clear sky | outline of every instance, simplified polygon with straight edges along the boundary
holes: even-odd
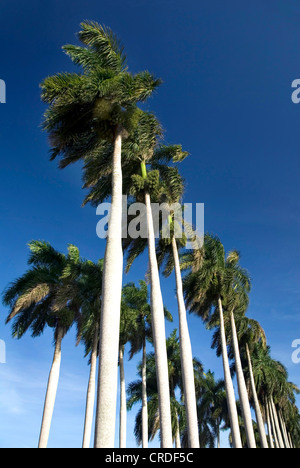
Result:
[[[192,156],[181,166],[187,185],[185,202],[205,204],[205,226],[207,231],[219,235],[226,249],[238,249],[242,255],[242,264],[250,271],[253,281],[249,315],[262,323],[274,356],[288,368],[290,379],[300,386],[300,365],[292,364],[292,341],[300,338],[299,291],[300,252],[299,243],[299,142],[300,106],[291,102],[291,82],[300,77],[300,6],[298,0],[253,0],[249,2],[237,0],[171,0],[88,0],[84,1],[32,0],[1,0],[1,40],[0,79],[5,80],[7,88],[7,104],[0,104],[0,203],[1,221],[0,290],[25,270],[28,251],[26,244],[33,239],[45,239],[64,252],[69,242],[77,245],[84,257],[95,260],[103,256],[104,243],[96,237],[97,214],[91,207],[81,208],[83,196],[80,167],[75,166],[59,172],[56,162],[50,164],[47,138],[40,128],[44,105],[40,102],[39,83],[48,75],[73,69],[68,58],[61,51],[61,45],[77,42],[75,35],[83,19],[95,20],[112,28],[125,45],[130,69],[135,72],[147,69],[163,79],[164,83],[147,105],[162,121],[168,143],[180,143]],[[9,327],[4,325],[7,310],[0,306],[0,338],[6,342],[7,362],[0,365],[0,447],[33,447],[37,446],[45,392],[53,352],[51,332],[33,341],[29,335],[20,341],[11,340]],[[83,359],[83,347],[74,348],[74,332],[70,332],[63,346],[61,377],[49,443],[49,447],[81,447],[88,365]],[[210,348],[210,336],[198,318],[189,317],[194,354],[220,378],[222,374],[221,362]],[[162,281],[165,304],[177,317],[174,281],[173,277]],[[137,281],[144,276],[146,265],[142,258],[124,281]],[[133,427],[134,415],[132,411],[128,423],[128,446],[134,447]],[[127,382],[135,378],[135,362],[126,366]],[[177,324],[176,318],[174,324],[167,326],[168,334]]]

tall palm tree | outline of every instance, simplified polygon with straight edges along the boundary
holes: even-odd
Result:
[[[79,256],[79,250],[74,247],[72,253],[72,257],[63,272],[62,276],[63,284],[57,293],[54,304],[53,309],[58,310],[64,307],[68,304],[72,304],[72,307],[77,310],[76,320],[77,324],[77,345],[82,342],[85,348],[85,357],[89,356],[89,363],[90,369],[86,400],[86,405],[84,427],[82,448],[90,448],[92,427],[94,412],[96,383],[96,371],[99,343],[99,329],[101,305],[102,284],[103,270],[103,258],[96,263],[83,259]]]
[[[13,336],[19,339],[31,328],[32,337],[40,336],[48,325],[53,330],[55,347],[52,365],[50,370],[45,401],[38,448],[46,448],[48,443],[60,372],[62,340],[75,321],[75,311],[70,307],[65,307],[58,309],[53,308],[56,295],[62,285],[61,275],[72,257],[74,246],[69,246],[69,252],[68,257],[56,250],[48,242],[33,241],[29,243],[30,253],[28,261],[30,267],[27,272],[9,285],[3,293],[3,303],[11,309],[5,323],[12,321]]]
[[[242,448],[242,446],[234,389],[230,371],[225,330],[223,307],[223,301],[239,279],[239,275],[231,264],[230,259],[230,255],[226,258],[224,247],[218,238],[212,236],[206,235],[204,241],[204,247],[203,260],[199,266],[198,262],[196,266],[184,279],[184,290],[186,302],[190,311],[197,314],[206,322],[211,318],[213,308],[215,307],[219,315],[220,330],[221,334],[222,356],[224,372],[224,376],[231,428],[234,448]]]
[[[128,266],[129,267],[138,254],[148,246],[150,294],[153,340],[157,364],[156,368],[157,374],[162,440],[162,446],[166,448],[172,445],[171,417],[170,408],[170,397],[168,375],[166,343],[163,301],[156,255],[155,234],[151,201],[156,200],[159,183],[159,173],[156,169],[148,172],[147,163],[155,158],[162,159],[167,151],[158,146],[162,132],[160,124],[152,113],[140,113],[138,123],[132,135],[123,146],[123,159],[132,163],[124,165],[123,176],[123,190],[125,194],[130,194],[130,201],[142,203],[145,208],[143,215],[143,220],[146,227],[146,232],[142,241],[132,242],[129,228],[129,235],[124,241],[124,248],[130,247]],[[99,186],[93,178],[93,172],[100,162],[92,157],[86,166],[85,181],[90,190],[86,200],[96,204],[103,190],[103,186]],[[178,156],[178,146],[173,156]]]
[[[269,346],[263,347],[261,343],[257,343],[253,350],[251,357],[253,372],[259,400],[261,401],[266,409],[268,422],[270,446],[274,444],[275,448],[285,448],[291,444],[285,434],[285,426],[287,425],[280,421],[280,410],[282,405],[289,409],[293,408],[294,400],[294,394],[299,391],[295,385],[288,382],[288,373],[282,364],[271,357],[271,351]],[[290,413],[288,409],[287,415]],[[287,418],[288,425],[289,423]]]
[[[174,330],[167,340],[168,363],[170,386],[169,384],[170,392],[171,409],[172,419],[172,438],[175,442],[176,448],[180,448],[180,433],[181,431],[180,424],[183,420],[183,407],[176,397],[176,390],[179,390],[183,397],[182,378],[180,367],[180,355],[179,340],[177,334],[177,330]],[[147,379],[149,420],[149,439],[152,441],[159,430],[161,440],[161,429],[160,416],[158,404],[158,390],[156,374],[156,363],[154,353],[151,352],[147,354]],[[130,383],[127,390],[128,396],[127,404],[130,410],[133,405],[142,401],[141,384],[141,379]],[[138,412],[136,419],[135,434],[139,444],[141,440],[141,412]],[[195,359],[194,362],[195,369],[202,368],[201,363]],[[141,377],[141,365],[139,368],[139,374]]]
[[[160,282],[159,272],[156,255],[155,232],[151,202],[151,194],[157,190],[158,180],[158,171],[153,171],[148,174],[146,164],[146,157],[149,153],[153,155],[157,142],[157,136],[159,133],[155,120],[150,115],[144,122],[146,126],[140,128],[137,136],[136,141],[140,142],[140,161],[141,175],[137,174],[132,178],[134,184],[130,193],[135,196],[136,201],[142,200],[145,204],[146,208],[147,234],[148,248],[149,272],[151,289],[150,293],[153,336],[156,364],[157,379],[159,402],[160,422],[162,447],[167,448],[172,446],[172,428],[170,406],[170,394],[168,374],[168,368],[164,314],[163,300]],[[143,136],[146,135],[146,144]]]
[[[184,226],[177,226],[178,222],[177,217],[174,211],[180,204],[183,194],[184,186],[184,182],[176,167],[169,163],[177,163],[182,161],[187,157],[188,153],[183,151],[180,145],[166,146],[162,145],[155,150],[152,158],[148,161],[147,165],[143,162],[141,168],[141,175],[134,176],[135,186],[134,194],[145,188],[145,180],[147,180],[147,174],[157,174],[159,185],[159,191],[156,187],[155,200],[166,206],[166,216],[169,221],[169,237],[161,236],[158,247],[157,256],[159,265],[166,263],[167,267],[164,272],[166,276],[170,275],[173,269],[175,270],[177,299],[178,303],[180,347],[181,351],[181,367],[182,365],[186,412],[188,424],[189,447],[199,448],[199,440],[196,405],[192,351],[186,315],[186,310],[184,301],[178,249],[185,246],[186,238],[181,233],[181,238],[178,238],[177,232],[182,230]],[[141,253],[146,244],[142,239],[134,239],[131,243],[127,260],[128,270],[136,256]]]
[[[264,410],[269,424],[268,425],[269,441],[271,449],[274,441],[275,448],[279,448],[275,424],[269,401],[270,396],[273,391],[274,381],[274,369],[271,364],[270,347],[260,342],[258,342],[251,346],[251,361],[253,374],[257,391],[258,398]]]
[[[147,357],[146,344],[147,340],[151,340],[151,308],[149,302],[149,298],[148,287],[145,281],[139,281],[139,286],[137,286],[133,283],[128,283],[123,289],[123,298],[128,307],[136,311],[136,318],[135,322],[129,331],[128,340],[130,344],[129,359],[131,359],[142,350],[141,381],[142,403],[141,419],[142,431],[142,436],[141,440],[143,448],[148,448],[148,418],[147,395]]]
[[[223,299],[224,313],[224,321],[228,343],[232,345],[232,356],[234,359],[234,369],[236,373],[241,412],[243,420],[243,425],[247,439],[248,448],[256,448],[256,444],[249,399],[242,363],[236,323],[237,318],[245,315],[249,302],[248,294],[250,289],[250,279],[247,271],[241,268],[239,264],[239,253],[233,250],[227,258],[227,261],[233,269],[236,276],[234,288],[231,288]],[[217,328],[213,341],[213,346],[218,348],[217,354],[221,356],[222,349],[220,342],[220,328]],[[218,318],[217,323],[211,319],[208,327],[213,328],[218,325]]]
[[[141,375],[141,398],[142,404],[141,415],[141,440],[143,448],[147,448],[149,439],[148,422],[148,408],[147,385],[147,364],[146,341],[148,340],[153,344],[151,328],[152,323],[151,308],[149,301],[148,287],[145,281],[139,281],[139,288],[131,282],[124,286],[123,291],[123,302],[125,309],[129,309],[131,317],[135,317],[135,321],[131,321],[130,325],[127,329],[127,337],[130,344],[129,358],[132,359],[135,354],[142,350],[142,361],[140,373]],[[173,318],[169,311],[164,306],[164,315],[166,320],[172,322]]]
[[[104,165],[102,174],[97,174],[98,179],[107,175],[107,169],[111,174],[111,184],[107,189],[106,196],[111,196],[110,222],[105,251],[99,353],[99,369],[95,439],[95,448],[112,447],[114,442],[117,384],[118,347],[122,282],[123,258],[121,241],[122,233],[122,143],[125,137],[129,136],[136,123],[137,103],[148,98],[160,82],[147,72],[134,75],[128,72],[124,50],[116,36],[108,29],[95,22],[83,22],[78,36],[82,44],[81,46],[68,45],[63,48],[72,61],[83,69],[83,74],[63,73],[46,78],[42,84],[42,100],[50,105],[45,114],[44,128],[49,133],[53,160],[57,155],[61,157],[60,167],[64,167],[73,162],[86,158],[93,153],[101,154]]]
[[[158,262],[160,266],[165,265],[164,276],[168,277],[174,269],[175,270],[176,288],[176,292],[178,307],[181,364],[184,392],[184,401],[186,413],[189,447],[194,448],[199,448],[199,439],[195,388],[193,364],[193,357],[184,298],[179,253],[180,249],[186,245],[186,237],[183,233],[178,237],[179,232],[183,231],[184,225],[178,223],[175,211],[176,207],[180,210],[184,189],[184,181],[180,175],[177,167],[170,166],[166,166],[172,156],[172,152],[169,150],[168,160],[163,163],[154,161],[152,166],[159,171],[161,180],[163,185],[163,189],[161,195],[163,200],[171,209],[169,212],[169,223],[170,237],[164,238],[161,237],[158,244]],[[187,155],[178,146],[176,161],[182,161]],[[173,161],[176,156],[173,153]]]
[[[266,347],[266,336],[264,331],[260,324],[255,320],[247,317],[243,314],[236,317],[238,340],[239,341],[242,354],[242,359],[244,372],[247,383],[247,386],[251,391],[252,398],[256,416],[257,427],[260,438],[260,446],[263,448],[269,448],[267,440],[264,419],[256,388],[251,357],[253,349],[258,342],[261,346]]]
[[[120,420],[119,443],[120,448],[126,448],[126,421],[127,417],[126,396],[125,370],[124,365],[124,356],[125,346],[129,341],[132,345],[134,339],[133,336],[140,332],[142,332],[144,336],[136,339],[137,340],[143,340],[143,347],[145,347],[146,335],[145,328],[143,331],[139,322],[145,320],[145,316],[142,316],[143,313],[149,314],[147,299],[147,286],[144,282],[140,282],[141,289],[136,288],[134,284],[129,283],[124,286],[122,291],[121,312],[120,338],[119,345],[119,356],[120,378]],[[131,350],[130,357],[132,357],[133,350],[131,345]],[[146,293],[146,297],[143,298],[145,291]],[[146,287],[146,291],[142,289]]]
[[[208,370],[202,380],[202,390],[198,399],[198,405],[199,419],[200,423],[203,421],[208,421],[210,426],[212,427],[213,433],[217,441],[217,447],[220,448],[220,434],[222,422],[228,420],[228,412],[224,380],[219,379],[216,382],[214,373]]]

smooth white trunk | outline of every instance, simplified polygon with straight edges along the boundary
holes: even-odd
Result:
[[[159,402],[160,425],[161,437],[161,444],[162,448],[172,448],[172,431],[170,405],[170,396],[168,370],[168,363],[167,356],[165,327],[164,308],[161,290],[158,266],[157,262],[156,253],[155,238],[152,213],[151,202],[149,193],[145,193],[145,198],[147,214],[148,239],[149,262],[150,268],[151,302],[153,340],[155,353],[156,367],[157,383]]]
[[[267,422],[268,432],[270,447],[272,449],[276,448],[274,446],[273,433],[271,425],[271,419],[269,408],[269,406],[267,402],[265,402],[265,409],[267,417]]]
[[[286,428],[283,417],[281,411],[279,411],[278,414],[280,425],[282,429],[283,438],[284,440],[285,448],[290,449],[290,446],[287,433]]]
[[[217,447],[219,450],[221,446],[220,441],[220,430],[218,430],[217,439]]]
[[[271,406],[273,413],[274,421],[276,429],[279,446],[279,448],[283,449],[285,448],[284,444],[280,427],[278,417],[276,408],[274,404],[272,396],[271,396],[270,400]]]
[[[274,438],[274,440],[275,448],[278,449],[280,448],[278,440],[276,427],[274,417],[273,410],[270,401],[268,401],[268,405],[271,421],[272,431]]]
[[[43,414],[42,422],[38,448],[47,448],[51,425],[54,408],[59,380],[61,360],[61,345],[63,337],[63,329],[59,327],[57,330],[57,332],[54,355],[52,365],[49,376],[46,395]]]
[[[98,343],[98,327],[96,327],[93,345],[91,354],[90,371],[87,393],[86,404],[85,420],[84,427],[83,441],[82,448],[86,449],[90,448],[91,438],[93,419],[95,400],[96,380],[97,355]]]
[[[250,381],[255,410],[258,429],[260,437],[261,443],[262,448],[267,449],[269,449],[266,435],[265,426],[260,406],[257,394],[254,377],[253,372],[252,364],[249,349],[248,344],[246,344],[246,350],[249,370],[250,376]]]
[[[120,378],[120,421],[119,444],[119,448],[126,448],[126,429],[127,419],[126,396],[125,374],[124,365],[124,346],[120,346],[119,355]]]
[[[233,340],[233,344],[235,360],[235,365],[237,382],[239,395],[242,414],[246,433],[248,448],[252,449],[256,449],[256,444],[253,426],[250,406],[247,389],[243,372],[240,354],[237,334],[234,316],[234,313],[231,313],[231,325]]]
[[[176,449],[180,449],[181,447],[180,431],[178,418],[177,411],[176,414],[177,426],[176,430],[175,441],[175,445]]]
[[[235,396],[233,383],[231,376],[228,356],[226,336],[225,334],[224,317],[222,303],[221,299],[219,297],[218,301],[218,305],[220,320],[220,327],[222,350],[222,355],[224,374],[225,387],[226,391],[228,407],[230,422],[232,437],[233,446],[235,449],[239,449],[243,448],[241,438],[239,425],[238,420],[238,415]]]
[[[184,391],[184,401],[185,405],[188,435],[189,445],[190,448],[199,448],[199,439],[195,387],[193,361],[192,349],[191,344],[187,320],[183,291],[182,279],[177,245],[175,237],[173,237],[172,242],[173,253],[175,268],[176,286],[178,307],[179,319],[179,334],[180,342],[181,364],[181,368]]]
[[[121,159],[122,133],[120,128],[116,134],[115,141],[113,159],[112,188],[112,196],[108,235],[104,260],[101,319],[100,328],[98,385],[94,448],[114,448],[115,438],[116,406],[117,402],[118,372],[119,333],[120,327],[120,311],[122,284],[123,264],[122,237],[122,170]]]
[[[142,447],[144,448],[148,448],[148,414],[147,393],[147,386],[146,367],[147,363],[146,358],[146,340],[144,340],[143,347],[142,373]]]

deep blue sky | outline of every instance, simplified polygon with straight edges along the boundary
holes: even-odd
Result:
[[[136,71],[147,69],[163,79],[164,84],[146,106],[161,118],[168,143],[180,143],[192,156],[181,166],[187,182],[185,202],[204,202],[206,230],[219,235],[226,248],[241,250],[243,264],[251,273],[253,281],[249,314],[264,326],[274,356],[287,366],[291,379],[300,386],[299,367],[291,362],[292,340],[300,338],[299,321],[299,136],[300,107],[291,102],[291,82],[300,76],[300,4],[295,0],[255,0],[248,2],[237,0],[184,1],[104,0],[69,1],[3,0],[1,6],[1,49],[0,76],[7,84],[7,104],[0,104],[0,141],[1,169],[0,173],[1,247],[0,289],[25,270],[28,251],[26,245],[31,239],[45,239],[64,252],[68,243],[77,244],[83,256],[95,260],[103,255],[103,242],[96,237],[97,216],[94,209],[81,207],[82,196],[80,167],[73,167],[59,172],[56,162],[49,163],[47,136],[39,129],[44,108],[39,97],[39,84],[46,76],[57,72],[74,70],[69,60],[61,51],[62,44],[77,42],[75,36],[83,19],[96,20],[112,28],[125,45],[130,69]],[[52,358],[52,338],[50,332],[33,341],[29,336],[18,342],[10,338],[10,330],[4,323],[7,312],[1,305],[0,339],[5,340],[7,349],[7,364],[0,364],[0,447],[34,447],[37,443],[47,378]],[[49,445],[53,447],[80,447],[88,369],[82,358],[83,348],[74,349],[74,333],[66,338],[63,351],[62,374]],[[221,377],[221,363],[210,349],[210,336],[198,319],[189,316],[194,354]],[[176,317],[173,277],[163,282],[165,303]],[[141,260],[125,281],[142,279],[146,265]],[[134,413],[129,416],[128,445],[133,446],[132,428]],[[127,380],[135,379],[135,363],[127,366]],[[177,323],[167,327],[168,334]]]

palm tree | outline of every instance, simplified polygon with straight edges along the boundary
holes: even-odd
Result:
[[[183,396],[182,385],[182,378],[180,368],[180,357],[179,340],[177,336],[177,330],[174,330],[167,340],[168,363],[170,386],[169,384],[170,392],[172,422],[172,438],[175,442],[176,448],[180,448],[180,431],[181,433],[180,423],[183,422],[183,407],[176,397],[177,388]],[[156,362],[154,352],[147,353],[147,382],[148,404],[149,418],[148,416],[149,438],[152,441],[159,430],[161,439],[161,431],[160,416],[158,402],[158,390],[156,374]],[[141,380],[137,380],[129,384],[127,391],[128,396],[127,405],[130,410],[133,405],[142,401]],[[139,411],[136,418],[135,433],[138,443],[141,443],[141,411]],[[202,364],[195,359],[194,364],[196,369]],[[141,378],[141,366],[139,366],[139,374]]]
[[[127,417],[126,398],[125,370],[124,367],[124,356],[125,346],[129,341],[132,345],[133,341],[143,340],[143,346],[145,349],[146,332],[145,328],[139,323],[142,319],[144,325],[145,316],[140,315],[144,313],[149,314],[149,307],[147,301],[147,287],[145,282],[140,282],[140,289],[136,288],[133,283],[129,283],[124,286],[122,291],[121,312],[121,319],[119,349],[120,384],[120,421],[119,444],[120,448],[126,448],[126,421]],[[141,331],[144,336],[136,338],[133,337]],[[132,357],[133,350],[131,349],[130,357]]]
[[[257,427],[260,438],[260,444],[262,448],[269,448],[267,440],[264,419],[257,393],[253,371],[251,356],[254,348],[257,343],[261,343],[261,346],[266,347],[266,336],[264,331],[260,325],[256,320],[247,317],[243,314],[241,314],[236,318],[238,339],[241,348],[244,373],[247,381],[247,385],[251,390],[252,398],[256,416]]]
[[[204,250],[202,263],[197,265],[194,271],[192,270],[184,279],[184,290],[186,302],[190,311],[197,314],[206,322],[208,321],[211,316],[213,306],[218,311],[220,327],[224,376],[231,428],[234,448],[242,448],[234,389],[230,371],[227,348],[223,308],[223,301],[238,280],[238,275],[230,261],[230,254],[226,259],[224,248],[218,238],[206,235],[204,241]]]
[[[147,364],[146,341],[148,340],[153,344],[151,329],[152,322],[151,307],[149,304],[149,295],[147,285],[145,281],[139,281],[139,288],[132,283],[125,285],[123,289],[123,304],[125,304],[125,310],[128,308],[134,318],[134,311],[135,313],[135,322],[131,322],[130,327],[128,327],[127,337],[130,344],[129,358],[132,359],[135,354],[142,350],[141,381],[141,395],[142,407],[140,416],[141,418],[141,440],[143,448],[147,448],[149,439],[148,426],[147,375]],[[164,306],[164,313],[165,319],[171,322],[173,318],[169,311]]]
[[[239,252],[233,251],[227,256],[227,261],[230,265],[236,278],[235,280],[234,289],[230,289],[223,300],[225,329],[228,323],[228,326],[226,331],[227,341],[232,344],[232,354],[235,364],[234,368],[236,373],[241,412],[244,423],[244,427],[249,448],[256,448],[255,435],[252,420],[251,411],[246,383],[243,370],[236,324],[237,317],[244,316],[249,303],[250,278],[246,270],[242,269],[239,264]],[[222,348],[220,342],[220,330],[218,327],[213,340],[213,347],[218,347],[218,355],[222,354]],[[213,319],[208,324],[209,328],[214,328],[219,324]]]
[[[102,174],[96,174],[99,179],[107,174],[108,168],[111,175],[111,184],[105,196],[112,196],[109,229],[105,250],[99,353],[99,368],[95,438],[95,448],[112,447],[114,442],[117,384],[118,349],[123,260],[121,240],[122,236],[122,141],[129,135],[136,122],[137,103],[148,98],[160,82],[147,72],[132,75],[128,72],[125,53],[117,38],[110,30],[94,22],[83,22],[78,36],[83,46],[66,45],[63,49],[75,64],[82,67],[83,74],[65,73],[46,78],[42,84],[42,100],[50,105],[45,114],[44,127],[49,134],[52,151],[52,159],[61,156],[60,168],[65,167],[69,164],[96,153],[101,155],[104,164]]]
[[[259,400],[262,402],[266,410],[268,423],[270,446],[275,446],[275,448],[288,448],[290,445],[289,437],[285,434],[285,428],[290,425],[287,417],[286,422],[281,419],[280,410],[282,405],[286,410],[286,417],[290,414],[291,420],[293,419],[295,398],[294,394],[300,392],[294,384],[288,382],[288,373],[282,364],[271,357],[271,351],[269,346],[265,347],[258,342],[255,346],[251,355],[252,367]]]
[[[202,388],[198,400],[198,410],[200,423],[203,421],[208,421],[208,423],[212,428],[214,436],[217,441],[217,447],[220,448],[220,437],[221,425],[223,421],[225,422],[228,418],[228,412],[224,380],[220,379],[216,381],[214,372],[209,371],[205,373],[202,379]]]
[[[157,376],[162,439],[162,446],[166,448],[172,446],[172,439],[170,405],[170,397],[168,375],[165,328],[163,300],[162,296],[159,273],[156,255],[155,234],[152,214],[151,199],[155,201],[159,185],[159,174],[158,170],[147,171],[147,162],[156,158],[163,158],[166,152],[157,147],[162,130],[159,123],[153,114],[143,112],[139,116],[139,121],[132,135],[123,146],[123,160],[133,162],[124,165],[123,178],[123,192],[131,195],[131,200],[142,203],[145,208],[144,218],[146,226],[145,238],[134,243],[129,235],[124,241],[124,248],[130,247],[128,269],[135,257],[148,246],[149,266],[150,296],[152,320],[152,329],[155,354],[157,361]],[[104,187],[99,185],[92,176],[99,163],[97,159],[91,157],[86,166],[85,180],[86,186],[91,189],[86,201],[97,203]],[[177,147],[173,157],[178,155]]]
[[[150,191],[152,198],[158,201],[164,200],[171,204],[178,202],[182,196],[183,188],[183,182],[176,167],[167,167],[165,163],[182,161],[188,154],[182,150],[181,145],[166,146],[162,145],[155,148],[155,138],[151,137],[149,148],[141,153],[141,164],[140,173],[132,176],[134,184],[131,190],[131,194],[135,195],[137,201],[144,200],[146,204],[147,212],[148,233],[152,233],[148,238],[148,247],[153,303],[153,307],[161,307],[157,301],[161,303],[159,281],[159,275],[155,253],[155,243],[150,202]],[[199,447],[199,441],[197,421],[196,403],[194,383],[192,352],[186,316],[182,287],[177,244],[173,231],[172,237],[169,241],[175,266],[178,304],[180,323],[180,335],[182,366],[184,373],[185,402],[188,421],[188,432],[191,447]],[[127,270],[129,269],[133,261],[143,250],[147,244],[140,239],[129,239],[126,248],[130,245],[127,263]],[[153,154],[146,164],[144,155],[151,151],[151,144]],[[153,123],[149,133],[153,134],[154,127]]]
[[[62,276],[63,284],[56,296],[53,309],[58,310],[64,307],[69,303],[77,310],[77,345],[82,342],[85,348],[85,357],[89,356],[90,371],[87,391],[83,441],[82,448],[90,448],[95,399],[96,383],[96,372],[99,342],[99,329],[101,305],[102,284],[103,270],[103,258],[96,263],[81,258],[78,249],[73,248],[72,257],[63,272]]]
[[[274,375],[273,373],[274,369],[271,364],[270,347],[260,342],[253,344],[251,350],[251,361],[253,374],[257,391],[258,398],[264,409],[268,423],[269,442],[271,449],[274,443],[277,449],[279,447],[273,414],[271,410],[269,399],[273,390],[274,380]]]
[[[134,185],[130,193],[135,196],[137,201],[140,199],[145,202],[148,239],[149,272],[151,289],[150,295],[151,299],[151,306],[153,337],[155,353],[159,404],[161,434],[162,448],[170,448],[172,445],[172,431],[170,405],[170,395],[168,373],[168,367],[164,315],[164,309],[160,281],[159,272],[156,255],[155,234],[150,193],[157,190],[158,180],[158,171],[153,171],[147,174],[146,159],[146,155],[149,154],[153,155],[157,141],[157,136],[159,133],[159,129],[154,119],[150,115],[145,121],[144,129],[142,126],[136,141],[140,142],[141,175],[136,174],[133,178]],[[143,136],[146,135],[146,144]]]
[[[54,310],[55,297],[62,285],[61,275],[71,259],[74,246],[69,246],[68,257],[57,251],[47,242],[33,241],[29,243],[30,253],[28,261],[30,267],[27,272],[9,285],[3,293],[3,303],[10,308],[10,312],[6,320],[6,324],[13,320],[13,336],[19,339],[31,328],[32,337],[40,336],[47,326],[53,329],[55,347],[53,360],[49,376],[45,401],[39,441],[39,448],[46,448],[48,443],[60,372],[62,340],[74,322],[75,312],[70,306]]]
[[[155,188],[154,200],[166,205],[166,211],[169,222],[169,237],[162,236],[158,246],[157,257],[159,266],[165,262],[167,266],[164,272],[168,277],[175,268],[177,298],[178,302],[180,346],[181,352],[181,362],[183,373],[186,412],[188,423],[189,446],[195,448],[199,447],[199,441],[194,380],[192,352],[184,301],[178,249],[185,245],[185,237],[178,238],[177,234],[178,230],[182,230],[182,226],[177,226],[177,217],[174,210],[179,205],[183,195],[184,183],[176,167],[167,165],[171,162],[176,163],[183,161],[189,153],[183,151],[180,145],[165,146],[161,145],[155,150],[151,159],[146,163],[142,160],[141,169],[141,175],[132,176],[135,184],[132,192],[137,198],[142,200],[145,195],[141,192],[149,186],[151,176],[151,183],[156,178],[152,176],[156,174],[157,179],[156,184],[151,184]],[[139,238],[134,240],[130,239],[126,246],[129,250],[127,261],[127,272],[131,266],[134,260],[143,250],[146,246],[146,242]]]
[[[181,212],[180,208],[184,189],[184,182],[178,171],[177,167],[170,167],[163,164],[154,160],[153,167],[159,170],[160,176],[163,184],[162,199],[172,208],[169,218],[170,238],[160,238],[157,255],[159,266],[165,265],[164,276],[168,277],[174,269],[176,282],[176,292],[178,307],[181,364],[184,392],[184,399],[187,422],[187,429],[190,448],[199,448],[199,438],[197,416],[197,410],[195,390],[192,349],[187,320],[187,316],[184,297],[179,255],[179,250],[185,246],[185,235],[177,236],[177,231],[182,232],[183,226],[178,224],[174,210],[176,206]],[[176,159],[181,161],[188,155],[179,148]],[[173,155],[169,150],[168,159]]]
[[[147,373],[146,350],[146,341],[151,339],[151,308],[149,302],[149,295],[147,285],[145,281],[139,281],[139,285],[138,287],[133,283],[128,283],[123,289],[123,299],[129,308],[135,310],[136,314],[136,320],[129,332],[128,340],[130,344],[129,359],[131,359],[142,350],[141,382],[142,400],[141,422],[142,428],[142,448],[148,448],[148,419],[147,396]]]

